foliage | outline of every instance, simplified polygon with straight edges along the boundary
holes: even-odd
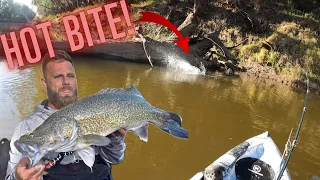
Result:
[[[99,7],[101,7],[101,4],[95,4],[97,5],[85,6],[87,7],[78,8],[75,10],[70,12],[66,12],[59,14],[46,16],[45,18],[34,20],[37,22],[35,23],[40,23],[48,21],[50,21],[52,24],[49,29],[49,32],[52,40],[62,40],[67,41],[67,39],[65,29],[62,24],[62,18],[68,15],[75,15],[80,23],[81,19],[79,13],[87,10]],[[133,35],[128,35],[127,30],[132,27],[127,26],[124,16],[120,7],[117,8],[113,9],[112,15],[113,13],[114,17],[120,17],[121,21],[115,24],[117,32],[118,33],[124,32],[127,35],[123,38],[132,38]],[[99,13],[99,18],[103,29],[104,35],[106,39],[111,40],[113,39],[111,30],[108,21],[106,13],[101,12],[103,13]],[[97,29],[97,25],[95,21],[93,16],[90,14],[85,14],[88,24],[88,28],[89,26],[91,36],[94,41],[100,39],[99,33],[98,33]],[[79,32],[83,35],[81,36],[86,37],[85,32],[85,31],[82,25],[80,25],[80,27]],[[70,22],[70,28],[74,30],[74,24]],[[86,41],[86,38],[83,39]]]
[[[296,72],[296,69],[302,67],[313,75],[320,77],[320,43],[312,32],[309,28],[304,28],[300,26],[295,23],[289,22],[282,22],[276,29],[273,34],[266,38],[265,40],[241,47],[239,57],[243,62],[248,60],[258,62],[264,64],[270,64],[276,69],[283,72]],[[272,49],[267,49],[262,46],[262,42],[267,42],[272,45]]]
[[[40,16],[44,17],[46,16],[59,14],[67,12],[71,12],[79,8],[96,5],[99,4],[105,4],[120,1],[118,0],[33,0],[32,2],[36,7],[37,5],[38,12]],[[147,2],[153,0],[126,0],[127,3],[132,4]]]
[[[317,0],[291,0],[292,2],[293,8],[297,9],[298,10],[306,12],[310,12],[316,8],[319,8],[320,6],[320,2]]]
[[[80,7],[84,7],[93,5],[98,4],[110,2],[112,1],[108,0],[110,1],[102,0],[33,0],[32,2],[36,7],[37,5],[38,12],[40,16],[44,16],[53,15],[65,12],[70,12]]]
[[[120,1],[118,0],[33,0],[33,4],[38,7],[38,13],[43,16],[53,15],[64,12],[72,11],[80,7],[91,6],[91,5],[105,3],[115,1]],[[259,4],[263,4],[275,2],[279,2],[286,6],[289,11],[296,10],[307,12],[311,12],[316,9],[320,8],[320,4],[319,0],[276,0],[278,1],[272,0],[248,0],[250,1],[242,0],[228,0],[228,2],[239,2],[247,4],[254,4],[258,3]],[[185,2],[194,1],[202,7],[205,8],[209,1],[207,0],[154,0],[159,1],[165,2],[169,4],[174,4],[178,2]],[[143,3],[151,0],[127,0],[128,3],[133,4]]]
[[[35,16],[35,12],[32,11],[28,6],[19,4],[15,2],[12,0],[1,0],[0,3],[0,20],[7,21],[24,21],[22,22],[32,21]]]

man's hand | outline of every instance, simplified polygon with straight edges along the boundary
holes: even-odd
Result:
[[[28,166],[30,163],[30,162],[29,158],[21,158],[18,164],[17,165],[15,173],[15,176],[17,180],[40,180],[43,175],[45,167],[43,163],[41,162],[40,162],[36,165],[34,167],[28,168]]]
[[[114,132],[109,135],[113,137],[116,136],[124,136],[126,134],[126,130],[124,129],[119,129],[119,130]]]

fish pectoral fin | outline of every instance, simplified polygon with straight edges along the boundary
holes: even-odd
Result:
[[[146,142],[148,142],[148,124],[146,124],[132,131],[137,135],[137,137],[138,135],[140,139]]]
[[[87,134],[89,135],[84,135],[80,137],[79,138],[78,142],[82,144],[93,145],[100,146],[104,146],[108,145],[111,141],[108,137],[103,136],[94,134]]]

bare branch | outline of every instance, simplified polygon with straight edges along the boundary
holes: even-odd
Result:
[[[236,45],[235,45],[231,47],[225,47],[230,50],[239,46],[244,43],[244,42],[248,40],[248,38],[245,39]]]

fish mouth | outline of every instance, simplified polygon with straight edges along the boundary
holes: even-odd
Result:
[[[30,165],[28,166],[32,167],[36,165],[41,159],[45,153],[40,150],[37,144],[28,145],[23,143],[15,142],[14,144],[18,151],[29,158],[30,162]]]
[[[38,151],[39,151],[38,145],[36,144],[28,144],[17,142],[14,143],[14,144],[18,151],[23,154],[26,155],[32,155],[36,153]]]
[[[14,143],[14,144],[17,150],[25,156],[29,157],[31,163],[29,164],[32,166],[39,162],[42,157],[41,154],[42,154],[37,144],[28,144],[17,142]]]

